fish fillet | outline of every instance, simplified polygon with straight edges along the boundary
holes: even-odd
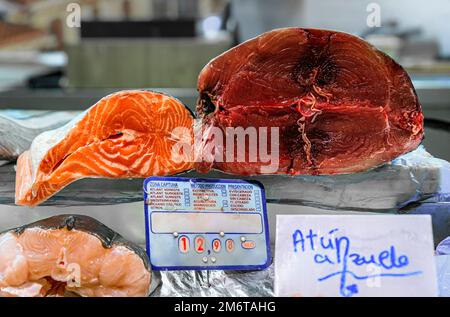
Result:
[[[406,72],[395,61],[360,38],[340,32],[314,29],[286,28],[268,32],[233,48],[209,62],[200,73],[198,80],[199,99],[196,111],[202,119],[204,131],[222,130],[225,136],[227,129],[240,127],[245,128],[268,129],[264,139],[258,134],[258,149],[274,136],[278,161],[268,163],[266,157],[250,155],[244,143],[239,145],[245,156],[244,160],[239,161],[238,150],[230,149],[223,140],[216,142],[217,133],[206,135],[203,142],[205,148],[210,144],[224,144],[221,157],[199,163],[196,167],[198,171],[206,172],[213,168],[229,173],[241,175],[264,174],[262,168],[274,164],[271,174],[340,174],[361,172],[383,164],[402,154],[414,150],[420,143],[423,137],[423,114],[413,86]],[[225,159],[228,152],[230,159]]]
[[[173,152],[175,143],[192,142],[193,115],[183,104],[176,99],[159,93],[135,90],[118,92],[104,98],[63,127],[42,133],[35,138],[29,151],[24,152],[19,158],[17,164],[15,200],[18,205],[34,206],[46,200],[64,187],[76,180],[87,177],[126,178],[139,178],[155,175],[172,175],[191,169],[193,164],[189,153],[180,148],[178,152]]]
[[[66,296],[73,294],[90,297],[127,297],[148,296],[150,288],[151,276],[147,255],[143,249],[125,240],[115,232],[94,219],[90,217],[78,215],[61,215],[42,220],[22,227],[10,230],[0,235],[0,296],[19,297]]]

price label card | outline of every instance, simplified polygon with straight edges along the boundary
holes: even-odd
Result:
[[[437,284],[431,218],[427,215],[363,215],[359,216],[327,215],[278,215],[277,220],[275,266],[275,295],[280,296],[341,296],[345,297],[358,296],[437,296]]]
[[[267,215],[264,189],[261,183],[252,181],[221,179],[200,179],[169,177],[150,177],[144,181],[144,193],[147,247],[152,268],[156,270],[201,270],[210,269],[233,270],[264,269],[270,264],[271,260]]]

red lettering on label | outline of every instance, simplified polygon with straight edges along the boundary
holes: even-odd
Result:
[[[195,250],[199,253],[203,253],[204,251],[205,239],[201,236],[197,236],[195,239]]]
[[[214,239],[212,245],[214,253],[215,252],[220,252],[221,248],[221,241],[218,239]]]
[[[178,248],[179,246],[179,251],[183,253],[187,253],[189,250],[189,238],[186,236],[181,236],[179,239]]]
[[[226,242],[226,249],[228,252],[232,252],[234,249],[234,241],[232,239],[228,239]]]

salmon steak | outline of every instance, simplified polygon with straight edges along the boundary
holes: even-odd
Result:
[[[151,278],[151,272],[147,256],[144,250],[138,246],[124,239],[112,230],[91,217],[76,215],[62,215],[49,218],[18,228],[0,234],[0,296],[11,297],[77,296],[90,297],[140,297],[149,295]]]
[[[192,142],[193,114],[177,99],[156,92],[135,90],[115,93],[104,98],[63,127],[40,134],[33,141],[29,151],[24,152],[19,158],[17,164],[15,200],[18,205],[34,206],[44,201],[75,180],[87,177],[122,178],[141,178],[157,175],[171,175],[190,170],[193,164],[189,153],[185,152],[181,146],[178,152],[173,151],[176,143]]]
[[[390,161],[400,155],[415,149],[423,139],[423,113],[411,81],[404,69],[388,56],[360,38],[340,32],[316,29],[287,28],[270,31],[231,49],[209,62],[199,74],[197,113],[203,121],[203,149],[212,144],[223,153],[196,164],[196,170],[206,172],[213,168],[229,173],[241,175],[264,174],[343,174],[365,171]],[[267,157],[249,151],[250,129],[257,132],[254,142],[259,150],[268,149],[262,154],[276,154],[276,160],[269,161]],[[236,131],[239,126],[243,129],[244,136],[238,144],[225,142],[225,137]],[[223,134],[210,132],[219,129]]]

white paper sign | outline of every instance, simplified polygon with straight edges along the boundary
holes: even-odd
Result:
[[[437,296],[437,285],[431,222],[431,217],[427,215],[363,215],[359,216],[327,215],[278,215],[277,220],[275,264],[275,295],[280,296],[341,296],[345,297],[360,296]]]

